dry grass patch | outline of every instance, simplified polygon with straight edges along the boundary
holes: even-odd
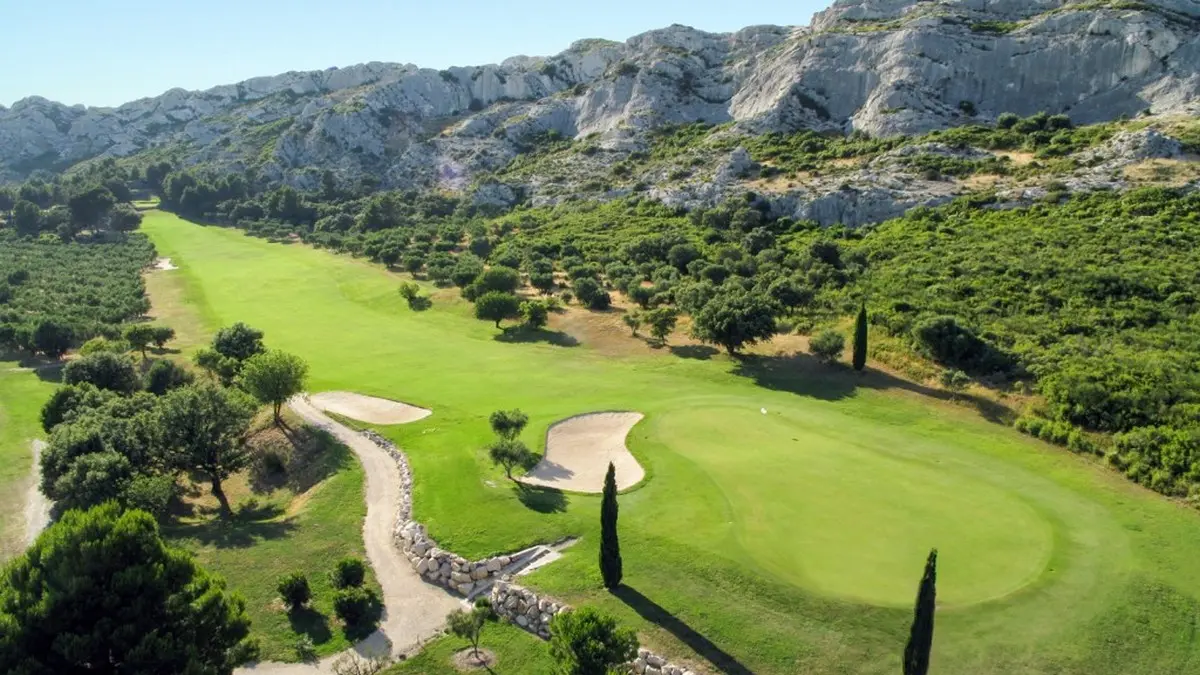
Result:
[[[1191,155],[1178,159],[1151,159],[1127,166],[1124,170],[1125,178],[1133,183],[1141,185],[1163,185],[1173,187],[1178,187],[1200,178],[1200,156]]]

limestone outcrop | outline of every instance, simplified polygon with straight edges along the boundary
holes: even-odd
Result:
[[[804,27],[754,26],[730,34],[712,34],[677,25],[636,36],[623,43],[583,39],[555,57],[514,57],[502,63],[437,71],[409,65],[377,63],[264,77],[202,91],[175,90],[113,108],[70,107],[33,96],[0,111],[0,181],[20,179],[39,169],[56,171],[96,157],[126,157],[151,150],[179,161],[238,171],[255,168],[266,181],[316,188],[325,169],[347,184],[369,175],[386,187],[465,191],[481,203],[507,205],[528,197],[535,203],[553,203],[561,198],[539,174],[498,182],[490,177],[546,138],[590,139],[601,152],[589,162],[604,170],[647,145],[647,132],[662,125],[688,122],[733,123],[731,133],[791,132],[802,129],[875,135],[912,134],[996,117],[1002,113],[1066,113],[1078,124],[1141,114],[1195,113],[1200,96],[1200,2],[1189,0],[1138,2],[1059,0],[839,0]],[[847,190],[820,185],[783,194],[776,209],[823,222],[868,222],[947,197],[944,186],[898,184],[893,171],[882,171],[889,180]],[[710,204],[744,187],[747,156],[714,157],[705,183],[661,187],[647,174],[656,196],[681,205]],[[629,193],[629,188],[600,189],[589,172],[589,195],[607,199]]]

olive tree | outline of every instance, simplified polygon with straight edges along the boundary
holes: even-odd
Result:
[[[240,380],[242,387],[260,402],[273,407],[274,422],[279,427],[282,423],[280,413],[282,405],[293,396],[304,391],[308,373],[308,364],[298,356],[277,350],[272,350],[255,355],[247,360],[242,369]]]
[[[230,476],[248,466],[252,455],[243,442],[254,412],[254,405],[245,394],[236,390],[224,389],[208,382],[174,389],[161,398],[160,423],[170,463],[179,470],[201,472],[209,477],[213,494],[219,502],[223,513],[228,516],[232,513],[228,500],[222,488],[222,482]]]
[[[135,350],[139,351],[144,359],[146,358],[146,351],[149,345],[155,341],[155,328],[149,324],[139,323],[127,325],[122,332],[122,339],[127,342]]]
[[[501,438],[507,440],[515,439],[523,430],[528,422],[528,415],[519,409],[499,410],[492,413],[489,418],[490,425],[494,433]]]
[[[732,355],[744,346],[770,339],[775,333],[775,318],[778,308],[772,301],[740,289],[723,288],[711,298],[693,318],[692,330],[693,336],[702,341],[719,345]]]
[[[503,320],[516,317],[520,309],[520,301],[514,294],[497,291],[490,291],[475,299],[475,315],[478,319],[494,321],[496,328],[500,328],[500,324]]]
[[[488,598],[478,598],[470,612],[458,608],[447,615],[447,623],[452,634],[470,642],[472,647],[472,654],[479,660],[479,648],[482,630],[488,622],[495,621],[497,617]]]
[[[502,466],[508,479],[513,480],[512,472],[517,467],[528,468],[536,464],[537,457],[522,441],[510,439],[501,439],[489,446],[489,456],[494,464],[498,464]]]

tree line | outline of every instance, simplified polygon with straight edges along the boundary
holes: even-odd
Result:
[[[327,174],[318,189],[299,191],[285,187],[247,197],[262,220],[236,220],[237,199],[224,201],[224,218],[265,236],[297,235],[316,245],[365,257],[427,278],[439,286],[460,286],[482,320],[540,328],[559,302],[605,312],[618,292],[639,306],[623,318],[634,334],[645,325],[657,343],[666,342],[680,316],[689,316],[693,336],[733,354],[780,332],[810,331],[813,355],[828,361],[840,359],[848,337],[826,326],[865,309],[868,325],[943,369],[940,381],[954,392],[971,382],[1023,393],[1030,384],[1046,403],[1021,416],[1017,428],[1078,451],[1101,455],[1130,478],[1167,494],[1185,496],[1200,487],[1200,438],[1195,413],[1200,345],[1195,337],[1197,197],[1177,190],[1154,188],[1071,197],[1051,192],[1043,202],[1019,209],[989,209],[995,198],[974,195],[942,208],[920,208],[879,226],[850,229],[776,217],[767,201],[751,193],[713,208],[685,211],[636,196],[607,202],[568,202],[545,208],[521,207],[499,215],[452,196],[395,192],[355,193]],[[1005,147],[1037,138],[1039,152],[1102,138],[1105,128],[1076,128],[1046,115],[954,132],[969,141]],[[801,139],[785,150],[793,156],[842,151]],[[856,351],[852,364],[866,360]]]

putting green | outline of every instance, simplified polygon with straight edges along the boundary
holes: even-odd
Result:
[[[853,429],[820,428],[806,423],[803,411],[786,407],[762,415],[757,409],[703,407],[672,411],[657,421],[655,432],[669,448],[696,460],[712,475],[735,509],[743,545],[755,560],[781,577],[821,591],[871,603],[904,606],[912,603],[913,579],[894,572],[912,568],[931,548],[939,547],[944,570],[939,579],[939,600],[944,606],[967,604],[1006,595],[1035,579],[1048,562],[1052,548],[1052,526],[1018,496],[981,478],[939,463],[938,454],[903,442],[889,446],[855,441]]]
[[[312,391],[343,390],[409,402],[435,412],[412,425],[379,428],[408,451],[415,477],[414,511],[444,547],[475,558],[573,534],[582,540],[528,581],[575,604],[595,604],[638,629],[647,644],[682,658],[723,664],[713,672],[894,674],[911,618],[911,602],[928,548],[939,547],[939,608],[933,667],[940,673],[1115,675],[1200,674],[1200,642],[1192,637],[1200,605],[1200,518],[1193,512],[1129,483],[1114,472],[951,406],[932,405],[910,385],[877,373],[860,376],[817,366],[780,378],[787,361],[678,358],[667,353],[618,356],[582,346],[505,342],[491,324],[473,319],[470,304],[438,294],[430,311],[413,312],[396,291],[402,277],[365,262],[293,244],[272,244],[231,229],[195,226],[168,214],[149,212],[143,226],[186,288],[167,309],[193,316],[208,329],[243,320],[263,330],[270,346],[296,353],[311,362]],[[553,421],[596,410],[637,410],[647,417],[631,431],[627,445],[648,474],[643,485],[621,496],[620,526],[627,592],[604,593],[596,567],[599,500],[596,496],[518,489],[487,459],[488,413],[516,407],[531,416],[522,440],[539,450]]]

